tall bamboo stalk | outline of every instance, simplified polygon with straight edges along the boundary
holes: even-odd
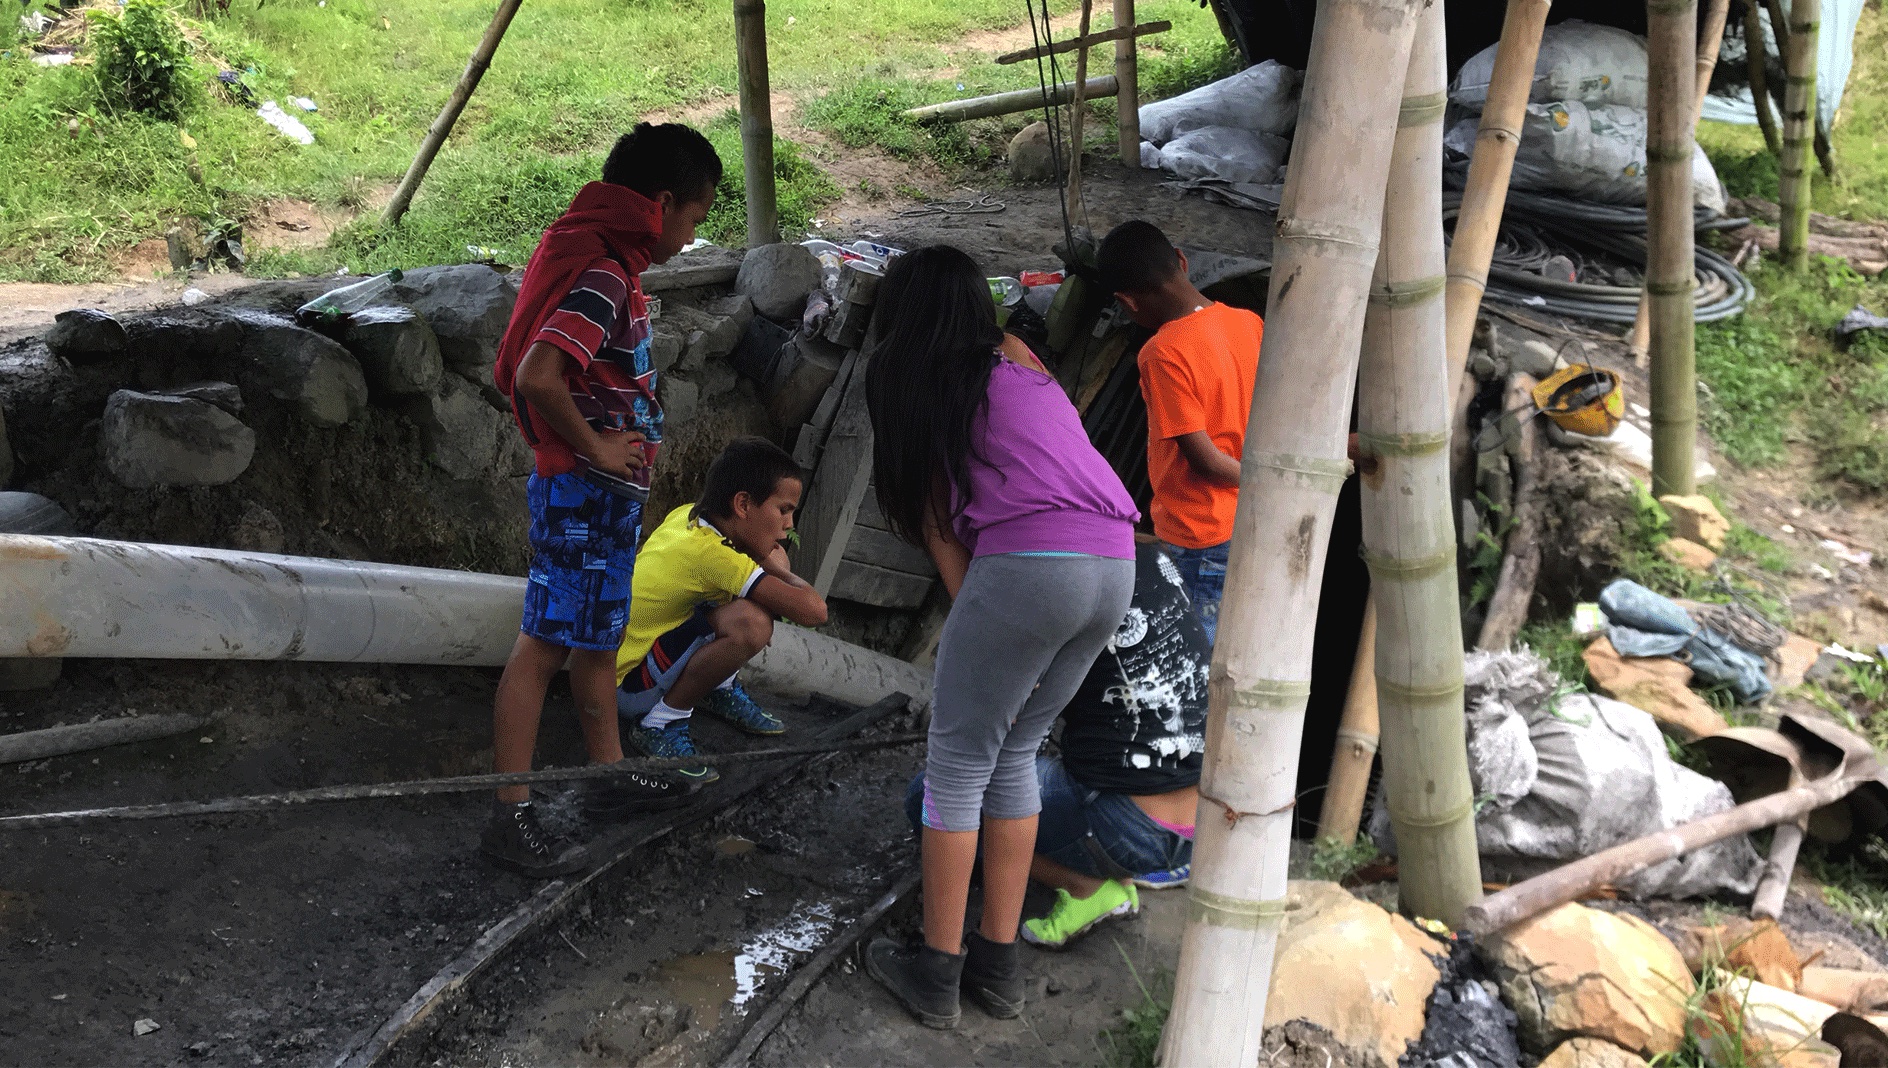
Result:
[[[1312,658],[1312,627],[1280,625],[1280,621],[1315,619],[1334,503],[1347,471],[1346,441],[1362,324],[1376,254],[1398,108],[1399,82],[1388,73],[1406,70],[1420,0],[1319,0],[1288,178],[1276,228],[1267,328],[1242,464],[1240,495],[1210,684],[1210,706],[1189,907],[1161,1060],[1165,1065],[1249,1068],[1263,1056],[1264,1011],[1285,898],[1297,766]]]
[[[1362,339],[1358,417],[1360,451],[1377,457],[1377,472],[1364,478],[1362,502],[1364,540],[1378,614],[1376,665],[1384,796],[1396,831],[1402,911],[1458,926],[1466,908],[1481,897],[1481,880],[1464,725],[1462,640],[1448,456],[1453,391],[1445,354],[1445,261],[1441,214],[1442,119],[1447,85],[1441,3],[1424,10],[1414,39],[1383,214],[1383,232]]]
[[[1696,80],[1691,119],[1694,138],[1696,125],[1700,119],[1720,50],[1728,12],[1729,0],[1709,0],[1703,25],[1700,30],[1694,63]],[[1643,289],[1628,346],[1635,355],[1642,356],[1647,352],[1649,341],[1649,295]]]
[[[1697,418],[1695,374],[1693,291],[1695,287],[1692,163],[1694,154],[1696,30],[1695,0],[1648,0],[1648,262],[1644,289],[1649,303],[1654,494],[1691,494],[1695,489],[1693,466]]]
[[[1785,49],[1786,90],[1783,123],[1783,150],[1781,162],[1779,255],[1789,267],[1799,269],[1807,265],[1811,184],[1809,168],[1813,147],[1816,100],[1816,56],[1820,8],[1816,0],[1792,0],[1788,10],[1789,28]]]
[[[1509,0],[1448,259],[1446,300],[1448,380],[1454,385],[1452,466],[1457,487],[1472,486],[1467,414],[1473,386],[1465,370],[1521,134],[1550,0]]]
[[[733,7],[736,39],[737,77],[747,219],[747,245],[752,248],[780,241],[777,205],[769,67],[767,53],[764,0],[735,0]]]
[[[1119,157],[1123,166],[1132,171],[1140,166],[1139,145],[1141,141],[1138,108],[1138,40],[1131,34],[1116,41],[1114,71],[1117,82],[1117,136]],[[1131,29],[1135,24],[1135,0],[1113,0],[1114,21],[1117,28]]]
[[[1076,49],[1076,70],[1070,120],[1070,159],[1067,176],[1066,211],[1071,218],[1081,217],[1082,211],[1081,175],[1086,105],[1086,79],[1088,46]],[[1081,0],[1079,20],[1078,38],[1085,38],[1089,35],[1093,0]]]
[[[409,168],[383,211],[381,226],[390,227],[397,224],[409,207],[431,165],[489,67],[499,44],[523,0],[502,0],[447,102],[430,128]]]
[[[1768,149],[1774,155],[1781,155],[1781,141],[1775,118],[1771,109],[1766,71],[1768,50],[1762,25],[1760,10],[1755,0],[1746,0],[1744,10],[1744,29],[1747,57],[1747,70],[1756,116]]]
[[[1380,736],[1377,682],[1375,672],[1377,617],[1375,597],[1368,598],[1346,698],[1321,808],[1318,831],[1319,840],[1334,839],[1346,845],[1355,841],[1360,828],[1370,775],[1379,748]]]

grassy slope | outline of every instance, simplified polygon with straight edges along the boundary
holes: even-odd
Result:
[[[77,281],[109,275],[111,252],[162,232],[177,216],[236,217],[260,197],[291,196],[356,208],[399,177],[491,15],[491,0],[429,0],[423,17],[410,6],[378,6],[365,0],[237,0],[228,16],[192,28],[202,47],[204,81],[223,63],[256,69],[251,79],[262,99],[310,95],[322,109],[307,120],[318,141],[306,149],[278,137],[248,110],[217,94],[186,121],[205,181],[196,185],[176,126],[97,112],[87,67],[35,68],[17,48],[0,61],[0,170],[11,176],[0,192],[0,279]],[[731,8],[720,0],[535,0],[523,7],[401,232],[383,237],[365,223],[340,236],[333,251],[295,258],[264,254],[255,266],[263,271],[320,268],[340,261],[355,269],[463,259],[467,243],[499,248],[519,260],[581,180],[593,175],[610,140],[646,112],[735,103]],[[918,0],[860,4],[829,0],[783,0],[769,7],[772,87],[800,95],[950,71],[964,34],[1017,24],[1014,0]],[[1212,16],[1184,0],[1154,0],[1143,17],[1174,19],[1173,56],[1149,48],[1150,85],[1189,84],[1225,63]],[[836,191],[789,149],[783,156],[783,215],[793,224]],[[951,80],[923,83],[926,97],[1026,84],[1034,69],[982,63]],[[740,197],[738,135],[724,114],[707,125],[734,177],[723,192]],[[734,237],[744,228],[736,203],[711,218],[710,237]],[[1106,69],[1110,51],[1099,49],[1097,69]],[[0,49],[15,29],[0,24]]]

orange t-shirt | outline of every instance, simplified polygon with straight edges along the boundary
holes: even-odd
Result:
[[[1231,540],[1238,489],[1209,483],[1194,473],[1174,438],[1204,430],[1220,450],[1237,459],[1242,453],[1262,338],[1263,321],[1253,313],[1216,302],[1162,326],[1142,348],[1138,357],[1141,389],[1149,416],[1148,468],[1153,491],[1151,514],[1156,536],[1182,548],[1206,548]]]

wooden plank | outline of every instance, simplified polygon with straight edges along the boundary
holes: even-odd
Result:
[[[829,595],[871,478],[872,456],[872,434],[865,394],[865,375],[853,373],[798,515],[800,543],[791,555],[795,572],[812,583],[822,595]]]
[[[887,531],[860,523],[856,523],[844,555],[844,560],[862,563],[928,577],[936,577],[936,568],[925,551],[901,540]]]
[[[890,608],[915,608],[923,603],[933,583],[933,579],[851,561],[845,561],[839,564],[827,595],[833,598]]]
[[[1069,103],[1075,98],[1075,83],[1065,82],[1052,87],[1045,102],[1043,89],[1034,87],[967,99],[950,101],[909,109],[902,113],[905,118],[915,121],[955,122],[1032,110],[1044,106],[1057,106]],[[1115,95],[1118,89],[1116,78],[1112,74],[1085,80],[1084,97],[1089,99]]]
[[[1035,47],[999,56],[994,62],[1000,65],[1006,65],[1055,54],[1060,54],[1084,47],[1092,47],[1104,43],[1166,32],[1173,27],[1170,21],[1163,20],[1131,26],[1118,26],[1105,31],[1067,39],[1047,46]]]
[[[858,525],[888,532],[890,531],[889,523],[880,509],[875,490],[875,485],[868,482],[868,490],[862,502],[856,521]]]

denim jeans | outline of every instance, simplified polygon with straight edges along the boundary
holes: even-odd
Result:
[[[1042,803],[1035,852],[1073,870],[1094,878],[1119,878],[1173,870],[1190,864],[1193,842],[1153,821],[1128,795],[1091,790],[1077,783],[1056,757],[1037,756],[1035,766]],[[921,828],[924,782],[922,773],[911,783],[906,796],[906,813],[914,829]]]
[[[1200,549],[1189,549],[1162,542],[1162,548],[1175,564],[1193,607],[1204,626],[1209,642],[1215,639],[1218,612],[1223,592],[1230,541]]]

